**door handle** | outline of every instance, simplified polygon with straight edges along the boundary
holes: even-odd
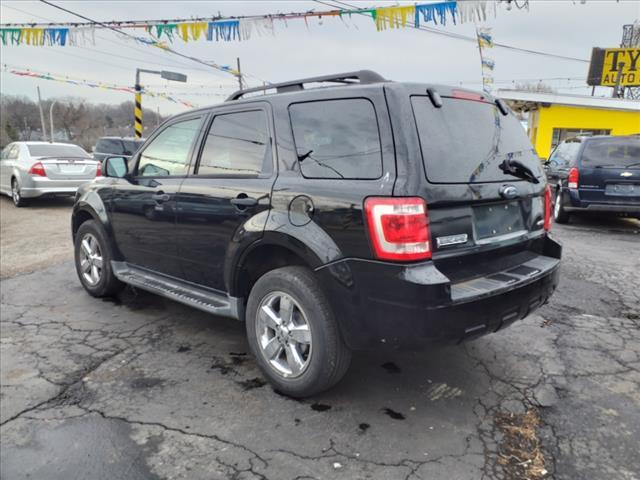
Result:
[[[159,203],[165,202],[170,200],[170,195],[163,192],[159,192],[157,193],[152,195],[151,198],[155,201]]]
[[[238,207],[244,207],[244,208],[253,206],[257,205],[258,201],[256,198],[248,197],[244,196],[246,197],[239,197],[231,199],[230,202]]]

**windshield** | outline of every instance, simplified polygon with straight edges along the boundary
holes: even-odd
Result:
[[[79,146],[68,144],[64,145],[48,144],[27,145],[30,155],[33,157],[83,157],[90,158],[89,154]]]
[[[586,167],[603,167],[607,166],[623,168],[640,168],[640,137],[611,137],[609,138],[589,139],[586,143],[582,156],[582,165]]]
[[[476,101],[448,98],[442,98],[443,104],[441,108],[435,108],[427,96],[412,96],[411,100],[417,125],[427,178],[432,183],[474,183],[516,181],[521,179],[505,173],[498,167],[505,159],[516,160],[529,168],[536,177],[542,176],[542,166],[520,122],[511,114],[503,116],[494,104]]]

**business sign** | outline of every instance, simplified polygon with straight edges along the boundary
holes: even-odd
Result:
[[[620,86],[640,86],[640,48],[613,48],[607,49],[593,48],[587,82],[588,85],[604,86],[615,86],[620,76]]]

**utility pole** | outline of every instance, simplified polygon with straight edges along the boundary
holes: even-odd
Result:
[[[240,60],[238,56],[237,59],[237,76],[240,90],[244,89],[243,88],[243,84],[241,71]]]
[[[46,140],[46,132],[44,116],[41,97],[39,85],[37,88],[38,100],[40,116],[41,121],[42,133],[42,137],[45,142]]]
[[[136,69],[135,88],[135,95],[134,118],[134,132],[135,138],[140,139],[142,136],[143,127],[142,124],[142,113],[141,96],[140,73],[140,69]]]
[[[53,112],[53,108],[56,103],[56,100],[53,100],[50,106],[49,112],[50,116],[50,137],[52,143],[54,140],[54,131]]]
[[[142,122],[142,96],[141,98],[142,88],[140,82],[140,72],[159,75],[163,79],[181,82],[187,82],[187,76],[180,73],[168,71],[156,71],[137,68],[136,70],[135,85],[135,96],[134,119],[134,124],[135,138],[140,139],[142,136],[142,131],[143,127]]]
[[[623,62],[619,62],[617,66],[617,74],[615,87],[614,87],[612,95],[613,98],[622,98],[623,96],[620,86],[622,77],[623,70],[625,63]]]

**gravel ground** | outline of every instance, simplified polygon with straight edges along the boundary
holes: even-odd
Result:
[[[54,260],[44,255],[30,266],[34,271],[0,281],[2,316],[0,326],[0,478],[7,479],[125,478],[130,479],[443,479],[640,479],[640,329],[640,225],[637,221],[586,219],[553,230],[565,246],[561,285],[549,304],[526,319],[501,332],[459,346],[424,352],[373,352],[358,354],[344,380],[330,392],[300,402],[277,395],[263,380],[247,350],[243,325],[232,320],[216,318],[149,294],[127,289],[119,297],[104,302],[90,297],[82,290],[61,248]],[[3,217],[2,237],[15,230],[31,239],[26,226],[45,226],[52,234],[39,236],[47,242],[28,240],[30,246],[48,252],[54,226],[27,215],[39,216],[36,210],[28,210],[19,229],[6,229]],[[67,217],[67,207],[42,207],[41,212]],[[67,220],[59,237],[70,248]],[[7,238],[7,249],[22,240]]]
[[[63,261],[72,258],[72,250],[70,218],[73,201],[71,197],[32,200],[26,208],[16,208],[9,197],[0,194],[0,278],[10,277],[20,273],[28,273]]]

